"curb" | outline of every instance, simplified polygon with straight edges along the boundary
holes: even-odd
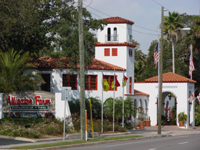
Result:
[[[9,139],[15,140],[24,141],[35,143],[38,142],[53,141],[62,141],[63,139],[63,137],[55,138],[39,139],[33,139],[21,137],[17,137],[5,136],[0,136],[0,138]],[[107,134],[100,134],[97,132],[95,132],[94,135],[95,138],[99,138],[108,137],[114,136],[127,135],[132,133],[130,132],[119,133]],[[65,138],[66,142],[68,140],[80,140],[81,138],[81,134],[79,133],[77,134],[67,134]],[[92,135],[91,133],[88,133],[88,138],[93,136]]]
[[[81,147],[87,146],[98,145],[102,144],[113,143],[125,141],[136,140],[148,139],[152,138],[165,137],[169,137],[172,135],[157,135],[155,136],[142,137],[130,138],[125,139],[113,140],[106,141],[94,142],[89,143],[75,144],[70,145],[56,146],[43,148],[29,149],[30,150],[46,150],[57,149],[66,148]]]

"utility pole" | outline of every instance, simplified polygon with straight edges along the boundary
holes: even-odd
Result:
[[[84,56],[83,39],[83,31],[82,14],[82,0],[80,0],[78,1],[79,5],[79,47],[80,63],[80,119],[81,137],[82,140],[86,140],[85,133],[85,83],[84,66]]]
[[[172,63],[173,68],[172,66],[173,70],[173,73],[175,73],[175,56],[174,52],[175,42],[173,38],[172,41],[172,61],[173,65]]]
[[[160,80],[159,85],[159,108],[158,112],[159,110],[158,115],[158,134],[161,134],[161,117],[162,101],[162,82],[163,66],[163,31],[164,25],[163,21],[164,11],[164,7],[162,7],[161,20],[161,32],[160,47],[160,59],[159,63],[160,61],[159,70],[159,82]]]

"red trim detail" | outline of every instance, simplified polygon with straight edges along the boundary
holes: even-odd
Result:
[[[157,104],[157,102],[154,103]]]
[[[123,18],[116,16],[118,17],[111,17],[102,19],[102,20],[107,22],[109,24],[132,24],[130,25],[134,24],[134,22]]]
[[[108,91],[114,91],[114,89],[111,89],[111,85],[114,78],[114,75],[104,75],[104,76],[107,81],[109,85],[109,87]],[[117,91],[117,87],[116,86],[115,91]],[[116,78],[117,80],[117,75]]]
[[[178,102],[175,103],[178,104]]]
[[[154,125],[157,126],[157,124]]]
[[[112,56],[118,56],[118,53],[117,48],[112,48]]]
[[[129,57],[132,57],[132,51],[134,50],[130,49],[129,50]]]
[[[132,93],[132,77],[129,77],[129,93]]]
[[[192,83],[196,83],[196,81],[190,79],[180,75],[176,74],[177,73],[167,72],[169,73],[164,73],[163,76],[163,83],[185,83],[189,82]],[[157,83],[158,81],[158,76],[156,76],[152,77],[147,79],[146,78],[144,82],[147,83]]]
[[[148,110],[148,108],[145,109]]]
[[[189,102],[190,106],[192,103],[193,102]]]
[[[97,90],[97,86],[98,84],[97,85],[98,80],[97,75],[85,75],[85,90]],[[92,85],[93,83],[93,87],[95,83],[95,89],[92,89]],[[96,82],[94,78],[93,80],[95,81],[92,82],[92,77],[96,78]],[[88,80],[86,79],[88,76]],[[88,83],[88,87],[87,85]]]
[[[103,46],[116,46],[114,47],[119,46],[126,46],[134,48],[137,46],[135,44],[131,44],[126,42],[122,43],[101,43],[97,42],[94,44],[96,47],[100,46],[98,47]]]
[[[136,108],[137,110],[139,109],[137,108]]]
[[[64,87],[72,87],[72,90],[77,90],[77,75],[75,74],[71,75],[67,74],[63,74],[62,79],[63,88]],[[72,79],[76,78],[75,79],[75,80]]]
[[[110,49],[109,48],[105,48],[104,51],[104,56],[110,56]]]

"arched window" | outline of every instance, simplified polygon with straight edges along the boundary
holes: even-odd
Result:
[[[169,101],[167,101],[166,106],[168,109],[169,105]]]
[[[113,40],[116,41],[117,41],[117,28],[115,26],[114,31]]]
[[[134,114],[133,112],[133,117],[136,118],[137,114],[137,100],[136,99],[132,102],[134,102],[133,107],[133,108]]]
[[[147,114],[148,107],[147,104],[147,100],[145,98],[145,113]]]
[[[141,98],[139,101],[139,107],[143,107]]]
[[[109,27],[107,30],[107,41],[111,41],[111,29]]]

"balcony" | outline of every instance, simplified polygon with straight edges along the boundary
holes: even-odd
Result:
[[[105,42],[119,42],[119,38],[118,35],[105,35]]]

